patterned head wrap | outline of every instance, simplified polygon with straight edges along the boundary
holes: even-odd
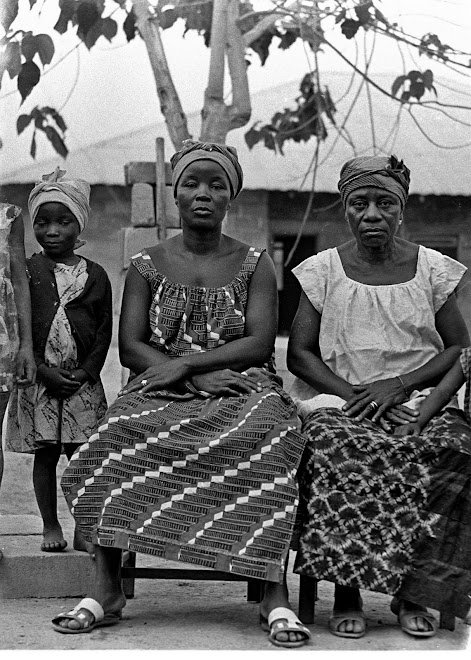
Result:
[[[344,207],[348,196],[354,190],[367,186],[379,187],[393,193],[398,196],[403,208],[407,200],[410,180],[410,171],[403,162],[398,160],[395,155],[388,156],[363,156],[354,158],[346,162],[341,169],[338,187]]]
[[[88,223],[90,212],[89,200],[90,192],[90,186],[86,181],[79,179],[74,180],[70,179],[62,179],[66,172],[61,170],[57,167],[55,171],[47,175],[43,175],[42,180],[36,184],[29,195],[28,204],[29,211],[32,223],[34,222],[40,206],[45,203],[50,202],[57,202],[61,203],[65,206],[73,213],[77,220],[81,231],[82,232]]]
[[[243,175],[241,167],[238,160],[236,148],[212,143],[203,143],[185,139],[182,149],[176,152],[171,158],[172,174],[172,183],[175,196],[178,182],[185,168],[191,163],[197,160],[211,160],[219,164],[224,170],[228,177],[231,189],[231,199],[234,199],[239,193],[243,184]]]

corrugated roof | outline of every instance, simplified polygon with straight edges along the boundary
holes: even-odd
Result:
[[[440,149],[429,141],[406,112],[402,109],[397,135],[395,129],[399,106],[373,88],[372,97],[375,143],[385,153],[396,153],[412,170],[411,192],[421,194],[450,195],[470,195],[471,132],[469,126],[453,121],[443,113],[426,108],[416,108],[414,115],[433,141],[448,148]],[[173,152],[164,123],[160,121],[141,129],[120,134],[113,138],[92,144],[71,152],[66,162],[61,164],[70,176],[79,176],[94,184],[124,184],[123,165],[129,161],[154,160],[154,139],[162,135],[166,140],[167,155]],[[311,189],[312,175],[305,176],[314,155],[314,140],[304,144],[286,143],[284,156],[274,154],[261,145],[249,150],[244,141],[245,128],[230,132],[227,142],[237,147],[244,170],[245,189],[292,190]],[[339,170],[344,161],[355,155],[372,153],[374,144],[366,91],[363,87],[346,126],[348,132],[356,146],[357,152],[330,127],[328,140],[322,144],[320,155],[322,164],[318,171],[316,185],[318,191],[332,192],[336,190]],[[299,80],[279,85],[252,95],[252,120],[269,121],[274,111],[291,105],[298,92]],[[337,126],[341,125],[344,118],[349,112],[352,98],[357,89],[350,89],[347,95],[342,99],[349,86],[349,75],[333,72],[324,79],[337,106]],[[53,170],[60,160],[51,158],[30,164],[16,171],[2,173],[2,183],[30,183],[40,178],[42,174]],[[463,93],[439,86],[439,101],[464,105],[471,105],[464,94],[469,95],[469,89],[463,88]],[[200,122],[199,112],[188,116],[190,131],[197,136]],[[471,117],[465,111],[453,110],[453,115],[471,123]],[[393,74],[381,76],[381,82],[389,89],[394,78]],[[457,149],[449,147],[467,145]]]

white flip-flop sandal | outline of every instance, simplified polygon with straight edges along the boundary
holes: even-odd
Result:
[[[303,625],[297,616],[291,609],[283,607],[278,607],[270,612],[268,619],[260,615],[260,622],[263,629],[269,633],[269,639],[271,643],[277,646],[288,648],[294,648],[304,646],[311,638],[311,633],[307,627]],[[277,639],[277,635],[281,632],[291,633],[289,632],[301,633],[305,638],[297,641],[282,641]]]
[[[118,624],[121,619],[121,611],[114,613],[105,613],[101,605],[95,600],[91,598],[84,598],[71,610],[67,612],[61,613],[52,619],[53,628],[58,632],[65,634],[74,634],[89,633],[95,628]],[[63,619],[74,620],[78,622],[81,627],[77,629],[73,629],[61,626],[58,622]],[[94,618],[93,622],[90,622],[90,613]]]

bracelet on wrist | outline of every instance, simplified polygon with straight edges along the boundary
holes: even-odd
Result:
[[[401,376],[397,375],[396,377],[400,382],[407,398],[409,398],[411,393],[409,389],[406,386]]]

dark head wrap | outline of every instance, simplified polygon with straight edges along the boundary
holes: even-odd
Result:
[[[346,162],[341,169],[338,187],[344,207],[348,196],[354,190],[367,186],[373,186],[387,190],[398,196],[403,208],[407,200],[410,180],[410,171],[403,162],[398,160],[394,154],[390,156],[363,156],[354,158]]]
[[[236,148],[214,143],[206,143],[189,140],[185,140],[182,149],[176,152],[171,158],[172,174],[172,184],[175,196],[178,182],[185,168],[191,163],[197,160],[211,160],[219,164],[224,170],[228,177],[231,189],[231,199],[234,199],[239,193],[243,184],[243,175],[241,167],[238,160]]]

